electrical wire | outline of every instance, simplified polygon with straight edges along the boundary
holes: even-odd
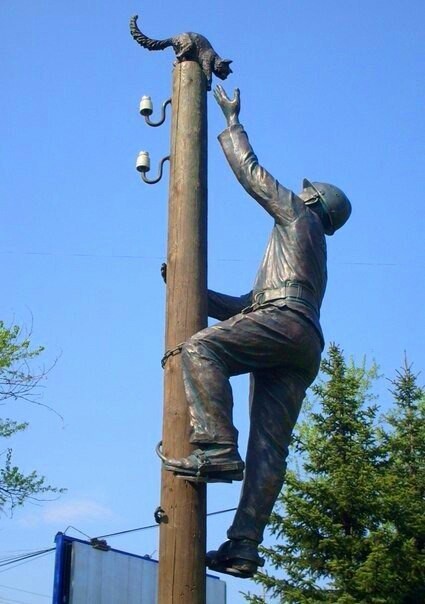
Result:
[[[52,547],[30,552],[17,556],[4,559],[0,561],[0,568],[5,567],[9,567],[5,570],[0,570],[0,574],[6,571],[48,554],[56,550],[56,547]],[[99,536],[93,539],[102,539],[122,535],[154,528],[158,528],[158,523],[112,533]],[[214,516],[234,511],[238,508],[229,508],[208,513],[207,516]],[[88,537],[90,537],[75,527],[69,525],[66,530],[70,528]]]
[[[34,557],[23,561],[9,566],[3,570],[0,570],[0,574],[4,573],[29,563],[36,559],[36,557]],[[39,554],[37,559],[44,557],[52,553],[56,550],[56,548],[52,548],[52,549],[45,552],[46,553]]]
[[[49,599],[52,597],[48,595],[30,591],[6,585],[0,584],[0,588],[13,590],[14,591],[20,592],[41,597]]]
[[[42,550],[38,550],[23,556],[18,556],[14,558],[9,559],[0,563],[0,568],[7,567],[5,570],[0,570],[0,573],[2,573],[27,563],[35,559],[46,555],[56,550],[56,546]]]
[[[18,600],[6,598],[0,595],[0,604],[27,604],[27,603],[20,600]]]
[[[120,254],[107,254],[85,253],[68,253],[46,252],[24,251],[0,251],[0,254],[5,255],[22,255],[39,256],[62,257],[92,258],[111,259],[133,259],[156,260],[164,260],[164,256],[150,256],[142,255]]]
[[[84,258],[107,259],[139,260],[146,260],[165,261],[165,256],[154,256],[131,254],[108,254],[86,253],[78,253],[74,252],[68,253],[28,251],[22,251],[0,250],[0,255],[29,256],[72,258]],[[219,262],[247,262],[247,259],[231,258],[217,258],[219,259],[212,259]]]
[[[117,532],[98,536],[97,539],[102,539],[117,536],[134,532],[141,531],[154,528],[158,528],[159,524],[148,525],[144,526]],[[209,516],[213,516],[233,511],[234,511],[238,508],[230,508],[226,509],[213,512],[207,513],[207,517]]]
[[[48,252],[22,251],[0,250],[0,255],[18,255],[39,256],[87,258],[112,259],[124,259],[147,260],[164,260],[164,256],[151,256],[132,254],[107,254],[85,253],[66,253]],[[352,261],[348,262],[337,262],[334,264],[352,266],[356,265],[361,266],[394,267],[400,266],[400,263],[385,262]],[[224,262],[248,262],[250,259],[242,258],[216,258],[215,261]],[[415,266],[424,266],[424,263],[415,263]],[[402,263],[401,266],[408,264],[409,263]]]
[[[156,528],[160,525],[156,524],[151,524],[153,525],[148,525],[131,529],[121,531],[109,534],[101,535],[95,538],[98,539],[102,539],[117,536],[149,529]]]
[[[231,508],[229,508],[227,509],[221,510],[214,512],[207,513],[207,516],[213,516],[217,515],[234,511],[235,511],[238,509],[235,507]]]

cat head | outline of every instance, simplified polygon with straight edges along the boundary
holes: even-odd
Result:
[[[231,60],[226,60],[222,59],[218,56],[215,60],[214,65],[214,72],[216,76],[223,80],[227,78],[232,71],[230,67]]]

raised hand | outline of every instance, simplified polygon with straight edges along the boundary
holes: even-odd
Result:
[[[224,89],[221,85],[217,85],[213,92],[214,97],[221,108],[226,118],[228,126],[240,123],[238,118],[240,110],[240,92],[238,88],[235,89],[233,99],[229,99]]]

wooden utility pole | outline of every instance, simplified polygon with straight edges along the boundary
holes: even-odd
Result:
[[[207,325],[207,108],[206,78],[197,62],[187,61],[176,65],[173,75],[172,118],[168,228],[166,327],[165,350],[171,350]],[[172,472],[162,471],[161,505],[166,517],[160,528],[159,583],[158,604],[205,604],[206,584],[205,558],[206,486],[175,477]],[[189,418],[181,371],[180,355],[168,356],[165,367],[164,386],[163,452],[165,456],[175,458],[187,456],[193,448],[189,443]]]

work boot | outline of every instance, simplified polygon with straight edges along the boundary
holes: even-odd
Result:
[[[213,550],[206,553],[206,564],[209,569],[218,572],[242,578],[250,578],[257,572],[257,568],[264,566],[264,559],[259,556],[258,551],[258,543],[249,539],[243,539],[239,540],[228,540],[221,545],[218,550]]]
[[[243,479],[244,463],[240,456],[236,446],[232,445],[207,445],[194,451],[186,457],[177,459],[169,458],[168,460],[163,454],[158,446],[157,452],[163,462],[163,468],[168,471],[172,471],[177,475],[187,479],[202,482],[230,482],[234,480],[239,481]]]

